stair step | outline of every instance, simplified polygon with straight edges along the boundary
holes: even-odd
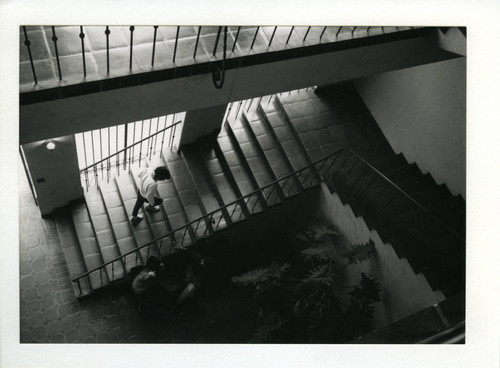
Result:
[[[225,168],[225,162],[221,161],[217,153],[218,147],[217,139],[210,139],[212,140],[200,141],[197,146],[200,156],[204,162],[208,172],[224,205],[231,203],[242,197],[242,195],[230,171]],[[249,215],[248,210],[243,200],[226,208],[232,223],[246,219]]]
[[[71,213],[75,227],[76,233],[78,237],[83,257],[87,270],[93,270],[103,265],[103,261],[100,252],[94,230],[87,211],[86,205],[83,203],[72,205]],[[91,285],[93,289],[97,289],[106,285],[109,283],[108,277],[105,269],[100,269],[100,270],[93,272],[89,275]]]
[[[239,145],[240,149],[248,164],[259,187],[260,188],[264,187],[276,180],[272,171],[269,167],[259,149],[249,135],[242,121],[242,118],[232,121],[228,127],[232,132],[236,141]],[[263,191],[263,195],[266,200],[267,205],[271,206],[280,202],[284,199],[281,187],[274,186],[267,188]]]
[[[74,225],[71,219],[71,215],[69,209],[66,207],[56,210],[54,213],[55,222],[59,237],[61,241],[62,249],[68,270],[71,279],[73,279],[87,272],[87,271]],[[81,278],[79,283],[72,282],[73,289],[76,296],[78,297],[86,295],[92,292],[92,287],[88,276]]]
[[[224,163],[233,178],[239,192],[242,196],[246,196],[252,193],[258,189],[258,185],[246,161],[241,152],[231,138],[226,126],[223,126],[217,139],[218,143],[217,153],[220,161]],[[262,196],[258,194],[248,198],[247,211],[252,214],[262,212],[266,205]]]
[[[197,144],[193,144],[182,147],[182,156],[189,171],[196,191],[207,214],[212,212],[211,219],[213,231],[226,228],[231,224],[228,213],[226,209],[218,210],[224,205],[216,188],[211,179],[205,164],[197,152]]]
[[[267,162],[273,173],[274,178],[281,178],[291,174],[293,170],[290,164],[283,155],[272,136],[267,129],[264,123],[259,116],[254,116],[254,120],[247,120],[243,112],[244,121],[246,122],[248,131],[256,143],[256,145],[264,158]],[[300,184],[295,176],[292,176],[290,180],[280,183],[284,194],[286,197],[298,194],[301,190]]]
[[[119,249],[115,239],[111,224],[108,217],[100,191],[97,187],[90,187],[85,194],[85,199],[90,216],[94,229],[101,255],[103,259],[104,263],[106,263],[120,256]],[[121,260],[112,263],[106,267],[106,270],[110,281],[112,281],[123,278],[125,274]]]
[[[155,158],[149,163],[149,167],[166,166],[170,170],[172,177],[166,181],[159,181],[157,184],[158,195],[163,199],[162,205],[165,215],[172,230],[176,230],[185,227],[189,220],[182,204],[175,185],[173,177],[174,175],[165,161],[161,158]],[[176,231],[174,234],[174,238],[177,244],[183,246],[188,246],[193,243],[194,233],[190,226],[189,226],[182,231]]]
[[[168,151],[164,151],[164,159],[172,175],[172,180],[177,190],[178,196],[183,207],[189,222],[194,221],[203,216],[206,215],[205,209],[203,208],[195,189],[193,186],[189,171],[181,157],[176,153]],[[196,237],[199,239],[209,235],[210,231],[205,221],[200,221],[192,226],[193,234],[196,233]]]
[[[126,272],[129,273],[133,267],[144,264],[143,256],[146,257],[145,250],[138,252],[133,252],[133,251],[137,249],[137,245],[129,219],[130,215],[126,211],[124,207],[116,184],[114,180],[110,180],[110,183],[101,184],[100,188],[106,208],[121,255],[132,252],[123,259]]]
[[[266,122],[269,129],[274,135],[277,144],[281,146],[285,158],[287,158],[293,170],[298,170],[302,169],[311,163],[303,146],[298,141],[294,131],[289,126],[274,98],[272,103],[266,107],[260,106],[261,110],[264,115],[264,121]],[[311,187],[318,185],[320,181],[316,175],[309,175],[310,179],[304,185]],[[302,184],[308,175],[308,170],[297,174]]]
[[[116,178],[116,184],[126,212],[127,214],[131,215],[138,196],[135,180],[130,173],[124,173]],[[143,216],[143,220],[136,224],[132,224],[131,228],[138,246],[139,247],[152,242],[155,238],[155,237],[150,227],[150,219],[149,212],[144,211],[144,204],[142,209]],[[161,257],[157,244],[154,244],[141,250],[141,254],[143,257],[143,261],[146,261],[151,255],[158,258]],[[163,234],[169,232],[166,228]],[[143,166],[142,170],[147,170],[147,168]]]

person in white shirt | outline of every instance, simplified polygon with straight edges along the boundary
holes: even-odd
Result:
[[[138,216],[138,211],[145,202],[149,202],[145,209],[151,212],[156,212],[160,210],[159,206],[164,200],[156,195],[157,191],[157,181],[169,180],[171,176],[167,167],[163,166],[159,166],[153,170],[149,168],[147,168],[139,172],[139,187],[137,191],[138,198],[133,209],[131,223],[136,224],[142,220],[142,216]]]

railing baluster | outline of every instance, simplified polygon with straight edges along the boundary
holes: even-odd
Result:
[[[357,27],[355,27],[357,26],[353,27],[351,34],[352,37],[354,33],[354,31],[355,31]]]
[[[158,246],[159,254],[160,256],[162,255],[163,239],[165,238],[161,238],[160,241],[159,245]]]
[[[339,34],[341,29],[342,29],[342,26],[340,26],[336,33],[336,37],[338,37]]]
[[[86,77],[86,65],[85,52],[84,41],[85,35],[83,31],[83,26],[80,26],[80,32],[79,36],[81,40],[82,51],[82,55],[83,69],[84,77]]]
[[[184,243],[184,241],[186,234],[188,228],[186,227],[184,231],[183,236],[181,240],[181,247]],[[194,235],[195,237],[196,239],[196,231]]]
[[[295,27],[293,25],[288,36],[285,44],[289,44],[288,43],[293,32]]]
[[[132,145],[132,155],[131,153],[132,159],[132,163],[134,163],[135,157],[135,145]],[[136,123],[134,120],[133,127],[133,141],[135,141],[136,131]]]
[[[235,38],[232,49],[232,52],[233,54],[236,46],[240,31],[241,27],[242,26],[238,26],[237,32]]]
[[[124,130],[125,128],[124,137],[124,148],[127,147],[128,143],[128,124],[125,124]],[[127,150],[124,150],[123,155],[123,163],[124,171],[127,170]]]
[[[311,28],[311,26],[309,26],[307,30],[303,39],[303,41],[304,43],[306,39]]]
[[[108,132],[108,152],[107,169],[107,181],[109,184],[110,173],[110,169],[111,163],[109,157],[111,156],[110,153],[110,127],[107,128]]]
[[[219,41],[220,35],[222,30],[222,26],[219,26],[218,31],[216,38],[214,47],[213,51],[213,55],[215,58],[216,54],[216,53]]]
[[[154,28],[153,46],[152,51],[152,59],[151,66],[154,67],[155,53],[156,42],[158,26],[153,26]]]
[[[146,260],[149,259],[150,249],[150,245],[147,246],[147,251]]]
[[[252,50],[258,34],[260,27],[261,26],[258,26],[255,33],[254,37],[251,44],[250,50]]]
[[[267,202],[275,188],[275,185],[273,185],[270,187],[271,189],[268,194],[265,198],[265,202]]]
[[[163,130],[163,133],[161,142],[160,155],[163,155],[163,153],[164,139],[166,130]],[[167,120],[168,116],[165,116],[165,124],[164,128],[165,128],[167,124]]]
[[[136,250],[135,255],[136,253],[135,262],[136,267],[138,263],[139,254],[139,250]]]
[[[286,185],[291,177],[292,176],[288,176],[282,186],[283,190],[284,191],[285,191]],[[290,193],[291,189],[290,187],[288,191],[286,191],[287,196]]]
[[[80,297],[82,294],[81,283],[79,278],[77,281],[79,292]]]
[[[152,147],[151,129],[152,122],[150,118],[149,120],[149,124],[148,143],[148,151],[146,151],[146,157],[148,153],[149,150],[149,159],[151,159]]]
[[[102,158],[103,158],[102,145],[102,133],[100,128],[99,130],[99,135],[100,147],[100,151],[101,169],[101,178],[103,181],[104,177],[104,170]]]
[[[270,47],[272,43],[274,37],[277,29],[277,27],[276,25],[273,31],[272,35],[269,42],[268,47]]]
[[[114,268],[115,262],[112,262],[112,272],[111,281],[115,280],[114,279]]]
[[[23,31],[25,39],[24,44],[27,48],[31,66],[32,71],[34,79],[35,85],[38,84],[35,70],[34,63],[31,51],[31,42],[28,38],[26,28],[27,27],[23,26]]]
[[[134,25],[129,27],[130,33],[130,50],[129,65],[129,69],[132,70],[132,64],[133,46],[133,33],[135,29]]]
[[[106,26],[105,34],[106,36],[106,51],[107,69],[107,74],[111,73],[110,72],[109,52],[109,35],[110,33],[109,26]]]
[[[176,36],[174,50],[173,59],[173,63],[175,63],[176,54],[178,42],[178,39],[180,30],[180,26],[177,26]]]
[[[116,146],[117,152],[119,151],[118,138],[118,126],[116,126],[115,131],[116,142]],[[116,157],[116,163],[117,175],[119,175],[120,166],[119,161],[119,154],[117,154]]]
[[[140,144],[139,161],[139,167],[141,166],[142,156],[142,148],[143,140],[142,142],[143,137],[144,121],[145,120],[141,120],[141,140]]]
[[[52,40],[54,44],[54,48],[55,50],[57,63],[59,78],[60,81],[62,81],[62,75],[61,71],[60,62],[58,51],[57,43],[58,39],[55,32],[55,27],[53,26],[51,26],[52,30]]]
[[[196,59],[196,56],[198,45],[201,32],[201,28],[203,27],[199,26],[198,30],[197,37],[195,45],[195,47],[193,55],[193,59]]]
[[[158,134],[157,134],[159,130],[159,121],[160,117],[157,117],[157,124],[156,128],[155,137],[154,150],[153,154],[156,154],[157,150],[157,144]]]
[[[322,38],[327,28],[327,27],[326,25],[323,29],[321,34],[320,35],[319,40],[320,42]]]

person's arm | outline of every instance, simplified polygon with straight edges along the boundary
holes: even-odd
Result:
[[[149,203],[151,206],[155,206],[155,199],[156,185],[152,184],[150,185],[149,185],[147,189],[146,198]]]

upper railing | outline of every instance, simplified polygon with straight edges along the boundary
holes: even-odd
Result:
[[[123,132],[115,126],[114,139],[111,138],[112,134],[109,127],[92,132],[89,132],[77,135],[77,147],[80,152],[79,156],[85,167],[80,170],[82,178],[82,185],[88,192],[89,186],[96,185],[100,182],[108,182],[115,175],[120,175],[120,170],[124,172],[129,170],[132,164],[138,163],[141,166],[142,161],[149,159],[158,152],[161,153],[165,147],[170,149],[175,141],[176,128],[184,121],[180,120],[160,129],[159,117],[155,128],[153,128],[154,133],[152,133],[153,122],[149,121],[149,132],[144,132],[144,121],[137,125],[136,122],[123,125]],[[119,149],[118,139],[123,139],[125,148]],[[107,149],[107,156],[101,159],[98,158],[103,157]],[[175,119],[175,113],[172,117],[172,123]],[[165,126],[167,123],[166,116],[164,120]],[[113,149],[113,153],[109,152]],[[116,142],[111,143],[116,139]],[[85,137],[89,135],[87,139]]]
[[[116,262],[122,263],[125,270],[127,264],[134,266],[143,264],[150,255],[162,255],[162,247],[183,247],[206,237],[234,222],[238,221],[242,216],[257,213],[270,204],[282,203],[287,196],[299,193],[296,187],[301,186],[305,188],[313,186],[325,180],[339,188],[348,181],[350,192],[355,190],[361,185],[362,177],[366,178],[367,172],[374,174],[375,180],[383,182],[380,192],[390,189],[400,194],[376,207],[377,215],[394,204],[394,198],[413,208],[420,216],[424,216],[430,221],[436,224],[448,234],[456,239],[458,244],[464,244],[463,237],[434,215],[416,200],[359,155],[348,148],[343,148],[321,159],[272,182],[226,205],[149,242],[73,279],[81,291],[81,279],[90,276],[98,277],[102,280],[106,267],[110,271],[109,280],[113,281],[115,277],[114,271]],[[368,207],[379,200],[377,194],[365,200]],[[348,168],[342,176],[338,174]],[[362,167],[361,171],[355,168]]]
[[[20,31],[21,54],[20,59],[20,89],[21,93],[77,84],[177,67],[285,50],[387,34],[419,27],[318,26],[147,26],[21,26]]]

